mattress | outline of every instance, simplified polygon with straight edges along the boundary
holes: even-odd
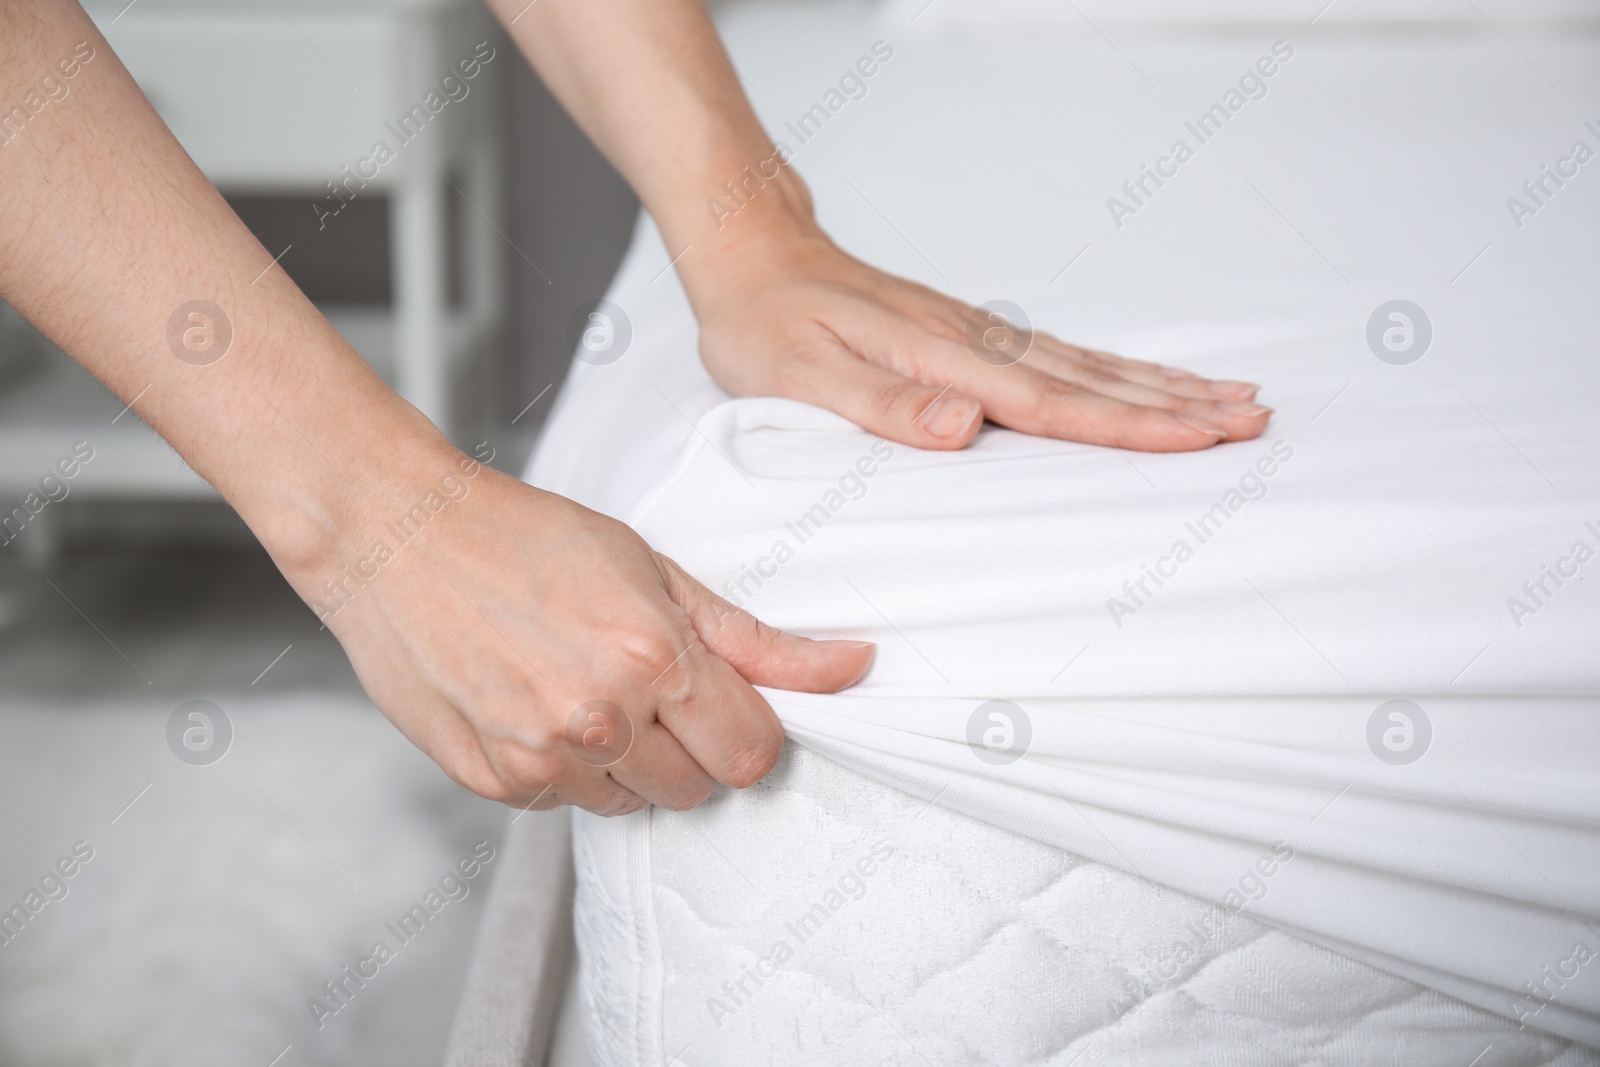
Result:
[[[1600,541],[1600,372],[1592,325],[1600,199],[1576,179],[1518,219],[1505,200],[1589,131],[1563,100],[1598,98],[1597,43],[1580,36],[1522,41],[1522,57],[1493,33],[1375,39],[1305,27],[1269,88],[1132,213],[1106,205],[1275,43],[1242,31],[1190,40],[918,31],[864,8],[775,7],[735,12],[724,31],[771,130],[808,108],[874,40],[895,49],[872,85],[795,151],[829,231],[860,257],[972,300],[1012,299],[1041,327],[1073,340],[1261,384],[1277,413],[1262,439],[1164,457],[1035,439],[989,426],[965,453],[917,453],[794,401],[727,398],[697,364],[694,321],[647,220],[608,299],[630,319],[632,343],[618,360],[574,365],[528,478],[634,524],[652,544],[765,621],[815,636],[877,640],[879,657],[861,685],[833,697],[766,692],[793,739],[777,772],[753,791],[720,793],[696,812],[575,819],[580,1000],[598,1064],[1260,1062],[1591,1063],[1600,1034],[1600,800],[1592,770],[1600,742],[1600,604],[1586,570]],[[1397,306],[1409,317],[1405,352],[1384,343]]]
[[[579,992],[593,1064],[611,1064],[1022,1064],[1178,1067],[1193,1064],[1404,1064],[1408,1067],[1511,1065],[1593,1065],[1599,1054],[1283,932],[1230,904],[1211,903],[885,787],[803,746],[790,744],[774,773],[751,791],[724,793],[694,816],[660,812],[609,821],[580,814],[574,846],[579,890],[575,928],[582,955]],[[1241,896],[1272,892],[1275,876],[1296,862],[1290,850],[1268,848]]]

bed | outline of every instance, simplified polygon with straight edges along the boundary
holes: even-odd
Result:
[[[1600,194],[1577,142],[1600,148],[1600,120],[1577,102],[1600,99],[1600,42],[1587,22],[1525,26],[1501,11],[1387,31],[1313,7],[1280,24],[1251,12],[1180,29],[1121,24],[1113,11],[936,0],[934,6],[748,6],[723,18],[730,49],[770,130],[790,143],[830,232],[858,256],[973,301],[1010,300],[1040,329],[1125,354],[1260,382],[1277,415],[1260,440],[1163,457],[1027,438],[992,426],[957,456],[888,445],[828,413],[786,400],[727,398],[697,363],[693,319],[647,218],[607,299],[632,333],[622,357],[575,362],[527,478],[627,521],[707,584],[776,626],[880,644],[865,682],[836,697],[768,692],[791,737],[778,769],[754,790],[720,793],[696,812],[572,818],[572,871],[536,851],[502,870],[471,983],[506,1000],[506,1017],[458,1019],[455,1061],[623,1064],[1372,1063],[1512,1065],[1600,1063],[1600,655],[1600,474],[1594,322]],[[823,122],[795,125],[874,44],[893,56]]]

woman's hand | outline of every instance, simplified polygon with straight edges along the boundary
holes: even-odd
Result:
[[[0,151],[0,294],[114,390],[224,496],[260,539],[291,583],[343,643],[367,691],[390,719],[459,782],[484,795],[524,807],[575,803],[604,814],[632,810],[650,800],[681,809],[702,801],[716,782],[748,786],[773,766],[782,738],[780,724],[751,683],[824,692],[845,687],[866,672],[873,647],[859,642],[813,642],[768,629],[710,593],[621,524],[479,466],[454,450],[420,413],[396,396],[297,289],[178,145],[80,6],[70,0],[0,5],[0,100],[20,100],[61,55],[78,57],[73,103],[30,125],[24,145]],[[227,331],[217,350],[180,345],[174,325],[194,303]]]
[[[1261,434],[1271,411],[1252,402],[1257,387],[1246,383],[1209,381],[1190,374],[1076,347],[1039,332],[987,350],[967,337],[1008,332],[1006,322],[987,318],[968,327],[974,309],[954,299],[871,268],[840,251],[817,227],[805,183],[782,158],[750,107],[709,14],[701,0],[590,0],[582,4],[527,4],[520,0],[488,0],[543,79],[641,197],[671,250],[701,327],[701,356],[714,379],[734,396],[785,396],[827,408],[890,440],[922,448],[956,450],[972,442],[984,417],[1019,431],[1095,444],[1151,451],[1185,451]],[[730,194],[741,203],[731,218],[722,199]],[[1009,354],[1021,347],[1026,355],[1010,366]]]
[[[1271,409],[1252,402],[1258,388],[1250,383],[1204,379],[1188,372],[1072,346],[1040,331],[1029,334],[926,287],[876,270],[841,251],[814,226],[790,223],[775,233],[757,233],[706,263],[691,264],[692,251],[680,265],[701,325],[700,356],[714,379],[734,395],[785,396],[833,410],[882,437],[925,449],[959,449],[972,442],[984,417],[1018,431],[1093,444],[1156,452],[1198,450],[1224,440],[1253,439],[1265,429]]]
[[[750,786],[771,769],[783,740],[781,725],[753,684],[825,693],[853,684],[871,663],[872,645],[858,642],[817,642],[768,628],[708,591],[669,559],[652,551],[629,527],[555,495],[532,488],[440,447],[399,485],[368,495],[357,513],[337,519],[338,534],[324,550],[280,562],[293,585],[340,639],[368,693],[400,730],[461,784],[486,797],[521,807],[546,808],[569,802],[606,816],[630,812],[650,802],[681,810],[700,804],[717,784]]]

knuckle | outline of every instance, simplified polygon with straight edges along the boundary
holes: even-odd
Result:
[[[515,798],[515,790],[488,766],[451,774],[460,784],[478,796],[497,803],[510,804]]]
[[[780,644],[784,636],[784,632],[763,622],[752,614],[744,612],[742,618],[738,620],[738,634],[745,643],[754,647],[754,651],[761,656],[774,652]]]
[[[908,410],[912,416],[920,415],[922,407],[916,403],[920,391],[916,385],[909,381],[890,381],[873,387],[868,399],[872,409],[887,415]]]
[[[507,740],[491,744],[490,759],[499,777],[509,789],[518,794],[525,792],[531,793],[554,784],[563,772],[563,761],[553,747],[535,748],[519,741]]]
[[[1077,374],[1087,382],[1097,386],[1105,386],[1117,384],[1123,381],[1122,376],[1108,366],[1092,363],[1087,363],[1077,369]]]
[[[653,687],[656,695],[656,706],[663,704],[677,705],[681,706],[691,704],[695,695],[694,681],[690,672],[684,669],[684,663],[681,659],[677,664],[660,675]]]
[[[1084,396],[1089,390],[1079,382],[1051,377],[1046,379],[1042,391],[1043,398],[1046,402],[1055,403],[1075,401]]]
[[[1084,386],[1076,382],[1053,378],[1045,380],[1040,389],[1035,392],[1031,415],[1042,424],[1054,427],[1081,422],[1083,418],[1078,403],[1089,392]]]
[[[474,793],[490,801],[501,804],[511,806],[515,805],[517,798],[517,793],[513,788],[498,779],[492,779],[479,786],[470,787]]]
[[[680,655],[681,649],[676,647],[663,628],[642,627],[621,633],[613,639],[620,664],[629,679],[641,679],[643,684],[648,684],[662,674]]]
[[[498,772],[486,750],[480,745],[463,754],[457,759],[441,760],[440,764],[448,776],[459,785],[479,796],[498,803],[509,803],[513,798],[513,790]]]

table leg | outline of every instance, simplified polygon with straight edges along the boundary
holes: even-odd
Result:
[[[395,304],[396,384],[400,394],[425,414],[448,437],[451,432],[450,363],[445,337],[446,287],[445,224],[441,189],[446,188],[435,168],[417,166],[402,179],[395,190],[391,213]]]

